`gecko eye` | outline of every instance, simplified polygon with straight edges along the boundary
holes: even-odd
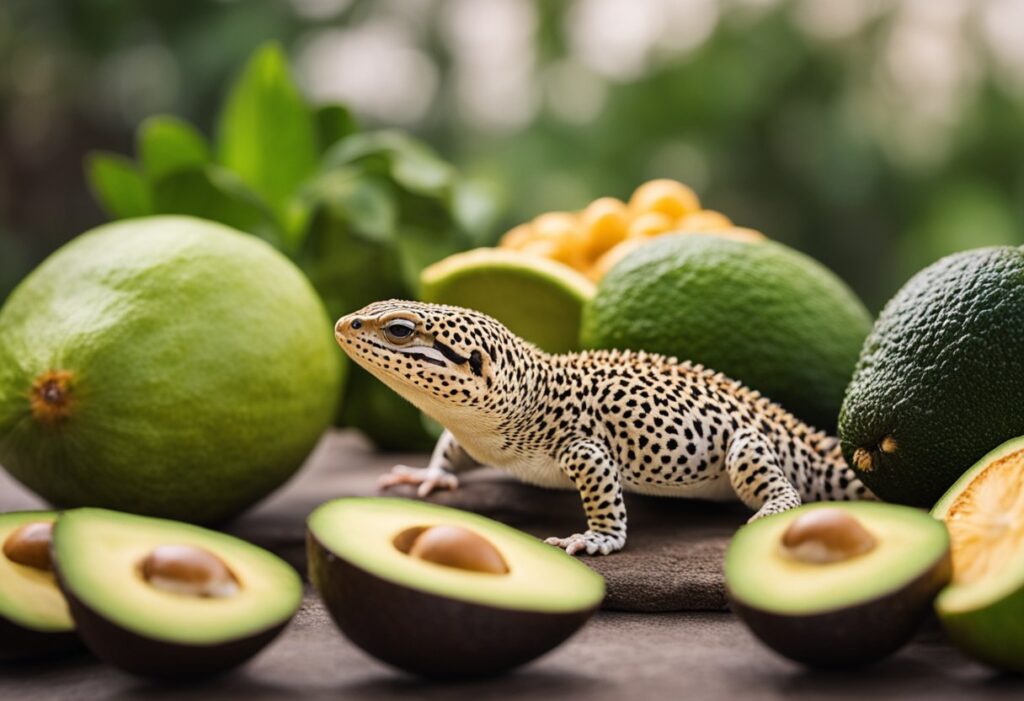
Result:
[[[411,340],[415,327],[414,323],[405,319],[397,319],[390,322],[383,327],[383,332],[386,339],[391,342],[397,344],[403,344]]]

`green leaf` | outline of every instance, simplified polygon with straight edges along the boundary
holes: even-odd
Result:
[[[209,161],[209,150],[203,136],[187,122],[171,116],[155,116],[147,119],[140,125],[137,137],[137,148],[143,171],[148,180],[154,181],[176,171],[203,165]]]
[[[276,211],[281,212],[300,184],[315,171],[317,164],[317,140],[316,127],[310,110],[294,84],[280,46],[272,43],[257,50],[233,87],[220,117],[218,135],[218,156],[220,163],[232,170],[254,191],[263,197]]]
[[[320,151],[324,152],[340,140],[358,132],[359,125],[349,109],[340,104],[331,104],[319,107],[315,114]]]
[[[431,197],[444,197],[448,195],[454,181],[455,169],[422,143],[403,133],[394,131],[379,131],[355,134],[344,139],[331,148],[324,158],[325,166],[329,168],[350,164],[371,157],[382,157],[386,159],[390,176],[400,185],[411,192]]]
[[[500,189],[491,182],[478,179],[461,178],[455,182],[452,200],[452,215],[459,225],[470,237],[472,247],[489,245],[493,243],[493,237],[497,235],[497,225],[500,214]]]
[[[152,197],[148,186],[135,164],[129,159],[117,154],[98,152],[88,155],[86,162],[86,176],[95,197],[110,216],[117,219],[145,216],[153,213]]]
[[[393,245],[370,240],[356,232],[351,224],[334,206],[322,205],[315,210],[299,259],[301,266],[320,294],[332,318],[351,312],[373,301],[397,297],[409,297],[409,289],[404,286],[400,263]]]
[[[410,141],[408,147],[395,152],[392,164],[392,175],[396,181],[412,192],[429,196],[444,196],[452,185],[454,173],[452,166],[442,160],[423,146]]]
[[[393,240],[398,216],[397,206],[392,190],[385,180],[361,174],[353,169],[336,169],[322,174],[313,181],[306,194],[312,201],[328,206],[334,216],[347,222],[356,233],[370,240],[385,243]]]
[[[459,238],[453,230],[434,227],[414,226],[400,227],[397,242],[397,248],[404,282],[413,292],[415,297],[419,297],[420,274],[425,267],[465,248],[460,243]]]
[[[283,234],[282,245],[278,248],[293,258],[302,245],[308,230],[309,224],[314,212],[312,204],[301,196],[295,196],[287,203],[279,220],[282,224]]]
[[[283,235],[281,228],[270,208],[231,171],[214,165],[209,165],[198,169],[178,171],[170,174],[154,184],[154,204],[157,212],[163,214],[185,214],[212,220],[255,235],[278,247],[282,245]]]

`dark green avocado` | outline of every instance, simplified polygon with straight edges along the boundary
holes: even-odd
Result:
[[[884,308],[865,343],[840,413],[839,432],[844,454],[863,482],[877,495],[887,501],[930,508],[963,473],[989,451],[1024,432],[1024,250],[1013,247],[993,247],[962,252],[942,259],[915,275]]]
[[[321,505],[308,519],[309,576],[341,631],[364,651],[393,666],[420,676],[444,679],[484,677],[499,674],[538,657],[566,640],[588,620],[603,600],[604,582],[599,575],[563,552],[510,527],[480,516],[431,504],[400,499],[370,498],[343,498]]]
[[[241,664],[261,650],[284,629],[302,601],[302,581],[289,565],[265,550],[230,536],[188,524],[92,508],[65,511],[57,520],[53,540],[57,577],[82,640],[97,657],[126,671],[146,677],[179,681],[216,674]]]
[[[930,611],[935,596],[951,577],[949,538],[943,524],[918,509],[872,502],[816,503],[756,521],[742,528],[731,542],[726,555],[725,572],[731,608],[761,641],[786,657],[813,667],[846,667],[866,664],[886,657],[908,641]]]

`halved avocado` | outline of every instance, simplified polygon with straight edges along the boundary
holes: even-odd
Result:
[[[1010,671],[1024,672],[1024,438],[1017,438],[1003,444],[985,456],[962,476],[938,502],[931,513],[946,522],[952,542],[953,578],[951,585],[941,592],[936,602],[936,609],[944,626],[955,643],[965,652],[987,665]]]
[[[79,643],[66,602],[57,585],[49,555],[50,530],[57,514],[47,511],[5,513],[0,516],[0,661],[23,660],[62,652],[76,647]]]
[[[53,547],[58,577],[80,635],[88,648],[99,658],[132,673],[150,677],[180,679],[214,674],[243,663],[274,639],[290,621],[302,600],[302,582],[293,568],[273,554],[234,537],[188,524],[84,507],[61,514],[54,529]]]
[[[516,529],[478,515],[422,502],[382,498],[341,498],[317,507],[308,520],[309,575],[342,632],[363,650],[389,664],[415,674],[437,678],[468,678],[494,675],[530,661],[562,643],[587,621],[604,599],[604,579],[574,558]]]
[[[922,511],[908,507],[871,502],[814,503],[754,522],[740,529],[728,548],[725,561],[725,574],[732,609],[759,638],[784,656],[812,666],[833,667],[865,664],[886,657],[908,641],[929,611],[935,595],[950,579],[949,538],[943,525]]]

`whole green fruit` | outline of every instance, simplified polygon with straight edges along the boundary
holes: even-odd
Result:
[[[861,345],[870,328],[871,317],[852,291],[837,277],[815,260],[786,246],[771,241],[743,242],[710,235],[681,234],[659,237],[628,255],[600,280],[596,294],[584,309],[581,337],[584,347],[633,349],[659,353],[702,364],[742,382],[768,396],[805,421],[821,429],[832,430]]]
[[[0,313],[0,463],[18,480],[58,507],[91,505],[196,522],[218,522],[238,513],[283,483],[299,468],[333,416],[342,370],[329,319],[311,285],[294,265],[262,241],[219,224],[186,217],[156,217],[122,221],[88,232],[53,254],[14,291]]]
[[[842,450],[862,481],[883,500],[930,507],[967,469],[1003,442],[1024,434],[1024,249],[1006,246],[976,249],[948,256],[921,271],[903,286],[884,308],[866,342],[839,416]]]

